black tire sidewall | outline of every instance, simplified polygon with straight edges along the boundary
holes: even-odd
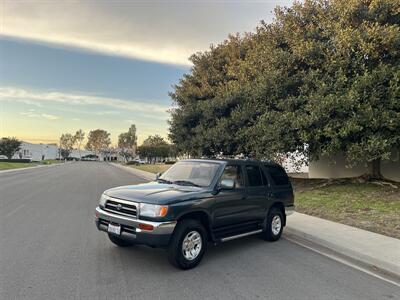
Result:
[[[274,207],[272,208],[271,208],[268,214],[266,220],[264,236],[265,235],[266,240],[271,241],[275,241],[279,240],[282,234],[283,230],[283,215],[280,209]],[[272,222],[273,218],[278,215],[280,217],[281,221],[281,228],[278,234],[276,235],[273,233],[272,228]]]
[[[168,257],[170,262],[175,266],[181,269],[185,270],[193,268],[199,264],[205,252],[207,244],[206,232],[204,228],[201,223],[195,220],[189,219],[188,220],[184,220],[179,223],[174,233],[169,245],[168,252]],[[185,237],[190,231],[196,231],[200,234],[202,241],[202,248],[198,256],[193,260],[187,260],[184,256],[182,252],[182,244]]]

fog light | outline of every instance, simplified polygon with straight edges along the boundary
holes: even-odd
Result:
[[[151,225],[147,224],[139,223],[139,229],[149,231],[151,231],[155,228]]]

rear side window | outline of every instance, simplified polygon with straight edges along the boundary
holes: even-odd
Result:
[[[272,179],[277,186],[285,185],[289,185],[290,183],[289,179],[286,173],[283,168],[276,166],[265,165],[265,167],[268,171]]]
[[[252,165],[247,165],[246,168],[247,175],[249,183],[249,186],[262,186],[265,184],[264,182],[266,182],[266,179],[263,180],[262,175],[261,170],[258,166]]]

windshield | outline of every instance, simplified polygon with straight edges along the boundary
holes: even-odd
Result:
[[[182,185],[198,186],[202,187],[206,187],[210,185],[220,165],[216,163],[190,162],[178,162],[169,169],[158,179],[160,182],[171,183]]]

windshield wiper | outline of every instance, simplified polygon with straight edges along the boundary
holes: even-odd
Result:
[[[196,187],[200,187],[200,185],[198,185],[190,181],[184,180],[179,180],[171,182],[174,184],[181,185],[192,186]]]
[[[172,181],[167,180],[165,179],[159,178],[158,177],[157,182],[160,182],[168,184],[172,184]]]

